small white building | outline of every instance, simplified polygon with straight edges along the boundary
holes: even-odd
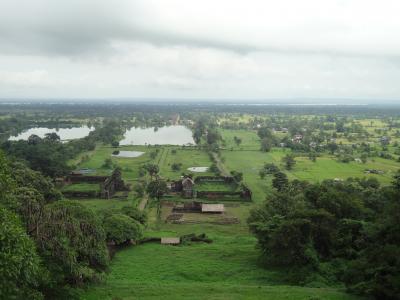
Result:
[[[313,148],[316,148],[317,147],[317,143],[315,142],[310,142],[309,146]]]

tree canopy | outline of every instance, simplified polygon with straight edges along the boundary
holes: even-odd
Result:
[[[248,219],[250,229],[257,237],[266,264],[284,266],[290,269],[290,279],[297,283],[307,283],[316,274],[327,282],[334,280],[344,282],[350,290],[373,296],[380,299],[395,299],[400,293],[399,277],[400,271],[400,225],[399,221],[400,211],[400,190],[398,184],[399,173],[398,171],[391,187],[384,187],[362,180],[348,180],[340,183],[330,180],[317,184],[312,184],[295,181],[288,183],[285,189],[281,189],[270,197],[261,207],[252,210]]]

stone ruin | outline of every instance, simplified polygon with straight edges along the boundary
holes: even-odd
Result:
[[[116,192],[121,191],[129,191],[129,186],[123,181],[121,171],[116,168],[110,176],[85,176],[80,173],[72,173],[64,180],[65,184],[84,183],[98,183],[100,186],[100,192],[90,191],[66,191],[62,193],[65,195],[71,197],[82,198],[86,198],[99,197],[105,199],[110,199]]]
[[[107,178],[100,186],[101,186],[100,197],[103,198],[108,199],[112,197],[117,191],[127,191],[130,189],[126,185],[122,179],[121,175],[121,171],[119,169],[115,169],[110,177]]]

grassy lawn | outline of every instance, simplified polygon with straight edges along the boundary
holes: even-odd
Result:
[[[276,165],[280,165],[282,157],[290,151],[285,152],[285,150],[277,149],[267,153],[259,151],[232,151],[226,150],[222,151],[222,155],[225,159],[224,165],[228,167],[228,169],[243,172],[243,180],[253,192],[253,201],[258,202],[264,200],[266,196],[271,190],[270,182],[266,179],[262,180],[259,176],[259,170],[263,167],[264,163],[275,163]]]
[[[223,140],[224,140],[226,149],[231,149],[231,148],[235,149],[254,150],[259,150],[260,148],[260,140],[256,132],[257,131],[247,130],[234,130],[220,129],[219,131],[222,136]],[[241,139],[242,141],[239,145],[239,146],[234,142],[234,138],[235,136]]]
[[[122,168],[123,179],[128,181],[135,181],[138,177],[138,170],[140,165],[148,162],[152,162],[156,163],[158,156],[153,161],[150,156],[150,153],[156,151],[157,148],[153,147],[143,146],[123,146],[116,148],[108,146],[98,146],[94,152],[89,154],[89,160],[83,162],[78,165],[78,169],[81,168],[85,168],[94,169],[96,172],[92,175],[107,175],[111,173],[112,169],[106,168],[103,167],[104,162],[107,158],[111,158],[113,162],[117,165]],[[116,157],[112,157],[112,153],[117,150],[122,151],[141,151],[146,153],[138,157],[132,158]],[[157,155],[160,156],[160,153]]]
[[[345,179],[349,177],[367,178],[371,177],[375,177],[383,184],[390,184],[393,175],[400,167],[400,163],[395,161],[379,158],[368,159],[366,164],[354,162],[346,163],[337,162],[332,156],[325,155],[321,157],[318,157],[316,162],[313,162],[306,157],[296,157],[296,164],[293,170],[289,171],[285,171],[290,179],[307,180],[311,182],[318,182],[327,179],[332,179],[336,178]],[[275,149],[270,152],[266,153],[258,151],[232,151],[226,150],[222,151],[222,155],[225,159],[224,164],[231,170],[240,170],[244,176],[244,182],[249,186],[253,193],[253,198],[255,202],[262,201],[266,197],[271,190],[271,178],[261,179],[258,174],[264,163],[274,163],[284,170],[281,160],[283,156],[290,152],[289,150]],[[365,169],[375,169],[384,171],[384,174],[379,175],[373,174],[365,174]]]
[[[182,173],[192,173],[186,169],[192,167],[210,167],[212,163],[207,153],[201,150],[190,148],[183,149],[179,147],[163,147],[159,162],[160,173],[164,178],[171,179],[176,179],[180,177]],[[173,171],[171,167],[173,163],[178,163],[182,164],[180,171]],[[191,172],[195,175],[214,175],[210,172],[205,172],[197,173]],[[174,150],[176,152],[174,155]]]
[[[97,183],[93,184],[89,183],[76,183],[78,184],[73,184],[67,185],[62,188],[62,191],[80,191],[84,192],[89,191],[99,191],[100,189],[100,185]]]
[[[318,158],[315,163],[304,157],[296,158],[297,163],[293,171],[289,173],[292,177],[303,180],[307,180],[313,182],[322,181],[320,180],[336,178],[345,179],[349,177],[374,177],[379,180],[383,184],[389,184],[391,181],[394,174],[400,167],[400,163],[390,160],[379,158],[371,159],[365,164],[355,162],[345,163],[341,163],[328,156]],[[365,169],[375,169],[384,171],[384,174],[379,175],[373,174],[365,174]]]
[[[95,211],[102,210],[117,209],[122,208],[122,207],[131,205],[136,206],[138,202],[138,199],[130,199],[130,198],[125,200],[115,199],[84,199],[76,200],[80,203],[89,208]]]
[[[197,191],[236,191],[238,187],[236,184],[232,184],[221,182],[199,182],[201,183],[197,183],[195,188],[196,188]]]
[[[204,224],[185,225],[167,224],[162,221],[158,222],[153,208],[150,212],[150,223],[146,236],[176,236],[192,233],[205,233],[214,240],[212,244],[196,243],[178,246],[167,246],[156,243],[150,243],[124,249],[117,253],[111,265],[111,270],[104,283],[92,287],[81,294],[81,299],[207,299],[309,299],[317,297],[321,299],[357,299],[335,288],[312,288],[289,286],[282,281],[284,277],[284,270],[267,269],[263,268],[259,259],[259,253],[255,246],[256,242],[255,238],[248,233],[245,221],[250,205],[244,204],[237,207],[227,207],[228,213],[241,219],[241,223],[232,225],[218,225]]]

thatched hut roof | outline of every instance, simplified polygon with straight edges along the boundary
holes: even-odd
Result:
[[[161,240],[161,244],[171,245],[175,245],[180,244],[180,238],[178,237],[162,237]]]
[[[209,212],[210,213],[223,213],[224,211],[224,204],[202,204],[202,212],[205,213]]]

